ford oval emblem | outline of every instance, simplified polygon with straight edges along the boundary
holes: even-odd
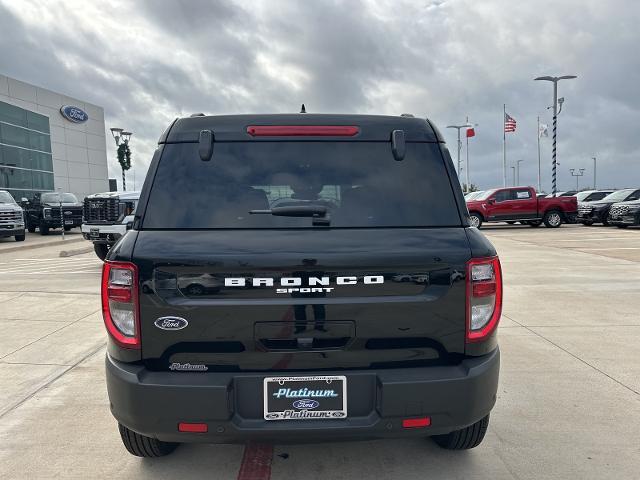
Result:
[[[84,123],[89,119],[88,114],[78,107],[68,105],[60,107],[60,111],[61,115],[71,122],[76,123]]]
[[[171,316],[167,316],[158,318],[154,323],[155,326],[163,330],[180,330],[185,328],[188,326],[188,322],[185,318]]]
[[[318,407],[319,406],[319,402],[315,400],[311,399],[300,399],[293,402],[293,407],[297,409],[314,409]]]

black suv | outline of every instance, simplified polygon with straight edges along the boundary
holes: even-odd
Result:
[[[640,225],[640,200],[632,200],[614,204],[609,210],[608,219],[609,224],[615,225],[620,228],[626,228],[630,226],[636,226]]]
[[[605,225],[609,225],[608,216],[610,208],[616,203],[621,202],[636,200],[640,199],[640,189],[636,189],[631,188],[616,191],[606,196],[600,200],[581,203],[578,209],[578,214],[577,221],[589,226],[595,223],[601,223]]]
[[[123,443],[131,454],[146,457],[165,455],[182,442],[233,443],[251,441],[289,442],[392,437],[431,436],[445,449],[469,449],[481,443],[498,390],[499,358],[496,331],[502,308],[501,268],[495,249],[477,229],[471,227],[462,192],[442,136],[430,122],[407,116],[289,115],[201,116],[177,119],[161,137],[142,190],[132,229],[110,249],[103,269],[102,294],[104,321],[109,334],[106,374],[111,410],[118,422]],[[188,288],[197,280],[204,288]]]
[[[58,228],[67,231],[73,228],[82,226],[82,205],[73,193],[47,192],[42,193],[38,192],[34,196],[32,201],[23,201],[22,205],[25,211],[25,217],[27,230],[32,233],[38,228],[41,235],[48,235],[50,230]]]

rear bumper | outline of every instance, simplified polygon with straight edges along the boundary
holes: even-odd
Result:
[[[328,372],[317,372],[322,375],[347,375],[348,418],[339,420],[264,421],[263,416],[263,377],[277,375],[296,375],[290,372],[232,373],[151,372],[141,366],[118,362],[107,355],[106,362],[107,385],[112,413],[120,423],[139,433],[166,441],[220,443],[241,443],[251,440],[279,442],[365,439],[443,434],[472,424],[487,415],[495,404],[499,372],[499,349],[481,357],[466,359],[458,366]],[[402,418],[431,416],[431,427],[403,430]],[[199,422],[208,424],[208,433],[179,433],[177,427],[179,422]]]

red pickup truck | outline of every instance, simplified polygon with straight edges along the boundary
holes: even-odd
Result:
[[[574,222],[577,215],[577,200],[575,196],[563,197],[541,198],[537,197],[535,189],[531,187],[507,187],[488,190],[478,197],[467,202],[467,207],[470,214],[471,225],[479,228],[483,222],[503,222],[514,223],[518,221],[536,228],[542,223],[549,228],[557,228],[563,223],[569,223]]]

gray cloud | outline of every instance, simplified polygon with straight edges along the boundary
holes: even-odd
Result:
[[[200,111],[209,113],[294,112],[303,101],[312,112],[417,114],[430,117],[441,127],[455,156],[454,132],[443,128],[449,123],[463,123],[467,114],[478,125],[476,137],[470,140],[471,180],[485,188],[502,182],[502,104],[518,122],[517,132],[508,136],[509,163],[522,158],[521,183],[535,184],[537,168],[536,116],[550,124],[551,85],[531,80],[543,74],[578,74],[579,79],[560,83],[560,95],[567,98],[560,119],[560,189],[575,185],[567,169],[587,167],[584,182],[591,182],[591,156],[599,157],[598,184],[619,187],[640,184],[640,141],[635,131],[640,121],[640,64],[637,52],[640,6],[632,0],[604,2],[595,0],[521,2],[460,0],[436,1],[357,0],[208,2],[204,1],[88,2],[0,1],[0,72],[104,106],[108,127],[118,125],[133,131],[134,160],[139,183],[145,172],[159,134],[174,117]],[[543,139],[543,187],[550,189],[550,140]],[[110,176],[118,177],[114,148],[109,141]]]

